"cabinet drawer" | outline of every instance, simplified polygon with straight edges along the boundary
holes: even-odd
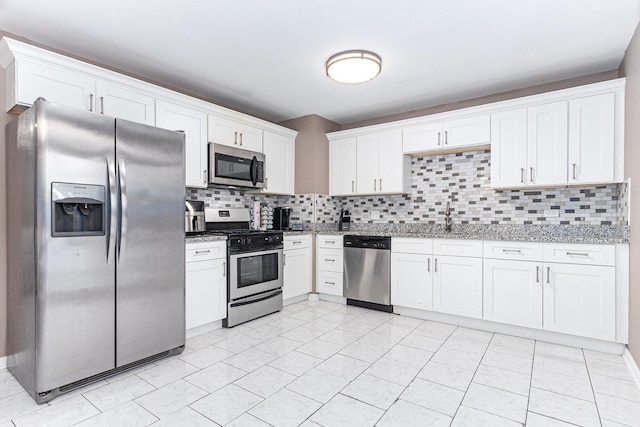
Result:
[[[482,240],[469,240],[447,239],[434,239],[433,244],[433,253],[439,255],[463,256],[466,257],[482,257],[483,253],[482,244]]]
[[[317,278],[317,292],[320,293],[335,295],[339,296],[343,296],[343,274],[340,272],[318,271]]]
[[[284,236],[284,251],[295,249],[299,249],[306,248],[310,247],[311,243],[311,235],[288,235]]]
[[[545,244],[543,247],[543,260],[546,262],[552,262],[572,264],[579,264],[615,266],[615,245],[567,244]]]
[[[543,244],[532,242],[517,242],[495,241],[483,241],[483,258],[516,260],[531,261],[542,261]]]
[[[433,239],[411,238],[392,238],[391,245],[392,252],[399,253],[424,254],[433,254]]]
[[[318,248],[343,248],[343,236],[333,235],[321,235],[317,237],[317,244]]]
[[[226,257],[226,241],[221,241],[217,242],[190,243],[186,245],[186,254],[185,258],[187,263],[192,262],[215,259]]]
[[[319,248],[317,251],[317,270],[337,272],[342,273],[343,269],[343,248],[335,249]]]

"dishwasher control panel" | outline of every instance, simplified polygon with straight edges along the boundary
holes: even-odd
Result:
[[[371,236],[349,235],[344,235],[344,247],[371,249],[390,250],[391,248],[391,238],[383,236]]]

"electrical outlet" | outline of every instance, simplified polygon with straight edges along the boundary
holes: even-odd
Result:
[[[376,210],[372,210],[370,213],[370,219],[373,220],[379,220],[380,218],[380,211]]]

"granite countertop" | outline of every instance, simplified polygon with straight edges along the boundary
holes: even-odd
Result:
[[[361,224],[348,231],[337,231],[335,227],[320,227],[315,232],[322,235],[376,235],[394,237],[437,238],[489,240],[542,242],[557,243],[577,243],[602,244],[629,243],[629,226],[560,225],[454,225],[451,232],[445,231],[443,225],[421,224]]]
[[[199,243],[217,241],[226,241],[228,236],[224,235],[206,235],[204,236],[186,236],[185,241],[187,244],[190,243]]]

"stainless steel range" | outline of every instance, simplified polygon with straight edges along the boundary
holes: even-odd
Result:
[[[250,320],[281,310],[283,305],[282,293],[283,279],[283,233],[279,231],[268,231],[250,230],[250,217],[248,209],[221,209],[205,208],[206,231],[198,234],[223,234],[228,236],[227,245],[227,318],[223,320],[223,327],[232,327]]]

